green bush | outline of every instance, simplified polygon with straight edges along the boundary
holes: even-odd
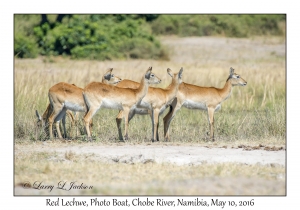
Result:
[[[71,57],[74,59],[83,59],[88,58],[86,59],[107,60],[111,60],[115,58],[118,59],[118,58],[122,58],[118,52],[112,51],[110,49],[106,44],[101,44],[103,45],[90,45],[78,46],[74,47],[71,51]]]
[[[41,49],[41,54],[46,55],[71,55],[73,59],[83,58],[103,60],[109,59],[140,58],[149,58],[160,59],[161,54],[165,58],[165,53],[162,49],[158,41],[152,35],[151,27],[146,22],[146,18],[138,18],[133,15],[125,16],[127,15],[95,15],[87,16],[75,15],[67,21],[61,24],[56,24],[52,29],[47,22],[41,26],[35,27],[34,30],[35,34],[39,41],[39,45]]]
[[[122,55],[128,57],[135,59],[159,59],[161,56],[162,50],[159,43],[157,42],[154,43],[148,40],[147,40],[140,38],[131,38],[133,39],[128,39],[124,42],[121,43],[118,47],[121,51],[126,52]]]
[[[38,45],[36,44],[36,40],[32,37],[27,37],[21,34],[16,34],[14,38],[14,55],[19,58],[36,58],[39,52]]]
[[[278,24],[281,22],[285,22],[286,18],[285,15],[247,15],[249,14],[241,15],[231,15],[225,14],[227,15],[161,15],[155,20],[151,24],[152,29],[154,34],[159,35],[170,35],[175,34],[181,36],[205,36],[220,35],[230,37],[245,37],[255,35],[282,35],[283,31],[279,28]]]

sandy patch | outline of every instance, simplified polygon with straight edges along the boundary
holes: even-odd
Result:
[[[35,146],[34,151],[37,152],[55,152],[62,155],[71,151],[76,154],[93,154],[93,157],[98,160],[108,162],[139,163],[153,162],[160,163],[169,163],[181,165],[186,164],[191,165],[189,164],[195,165],[205,163],[225,163],[229,162],[247,164],[256,164],[269,165],[276,164],[284,166],[286,161],[286,151],[284,150],[275,151],[257,150],[246,150],[242,148],[210,148],[199,146],[179,146],[153,145],[155,144],[147,145],[127,145],[127,144],[115,146],[105,145],[62,145],[58,147],[56,146],[52,147],[51,144],[46,143],[39,146]],[[23,145],[21,150],[23,152],[32,151],[32,147]],[[15,153],[18,154],[18,148]]]

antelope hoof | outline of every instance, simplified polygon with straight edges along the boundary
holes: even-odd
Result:
[[[128,140],[128,135],[125,135],[124,138],[124,140]]]

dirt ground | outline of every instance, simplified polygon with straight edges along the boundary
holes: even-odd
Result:
[[[191,145],[187,144],[179,145],[159,143],[130,144],[124,143],[118,143],[109,145],[93,143],[80,144],[66,143],[59,144],[49,141],[44,143],[32,144],[15,144],[15,156],[21,156],[27,153],[53,153],[57,154],[50,157],[49,162],[69,162],[65,155],[71,152],[76,155],[84,155],[90,163],[107,163],[121,167],[128,164],[130,165],[141,164],[147,168],[148,163],[166,164],[191,167],[192,166],[202,165],[213,168],[216,165],[222,163],[232,163],[246,165],[256,165],[269,168],[280,168],[285,167],[286,161],[286,152],[285,148],[279,147],[246,147],[242,146],[222,148],[217,147],[193,144]],[[98,191],[85,191],[73,190],[72,192],[55,189],[50,193],[44,190],[24,189],[20,184],[16,183],[15,190],[15,195],[71,195],[91,195],[103,195],[198,195],[286,195],[285,173],[275,173],[276,179],[266,179],[262,177],[240,176],[211,176],[200,178],[170,179],[166,180],[158,179],[147,181],[134,185],[131,182],[139,176],[143,176],[142,172],[138,172],[142,174],[128,175],[130,176],[127,184],[99,183],[95,186]],[[114,179],[120,179],[119,175],[115,174]],[[189,172],[180,172],[188,175]],[[107,172],[108,174],[113,173],[115,172]],[[184,167],[184,170],[190,170]],[[115,170],[121,170],[120,167]]]
[[[93,154],[93,158],[98,161],[111,162],[134,163],[154,162],[159,163],[170,163],[180,165],[195,165],[205,163],[224,163],[229,162],[236,163],[269,165],[274,164],[284,166],[286,154],[283,148],[272,149],[277,151],[266,151],[271,149],[267,147],[256,148],[252,146],[252,148],[240,146],[236,148],[221,148],[192,145],[179,146],[164,144],[135,145],[127,144],[105,145],[90,144],[80,145],[64,145],[51,147],[51,143],[46,142],[38,146],[33,147],[35,152],[54,152],[58,153],[58,158],[64,156],[66,152],[72,152],[78,155],[83,154]],[[28,146],[22,146],[22,152],[32,151],[32,145]],[[17,146],[15,155],[19,154]]]

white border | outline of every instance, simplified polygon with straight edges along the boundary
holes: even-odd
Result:
[[[60,0],[42,1],[28,0],[26,1],[17,0],[13,1],[3,1],[0,3],[1,25],[0,35],[1,45],[1,79],[0,87],[2,99],[0,117],[2,138],[1,157],[2,180],[1,187],[1,206],[28,207],[36,206],[41,207],[45,206],[46,197],[13,197],[13,93],[13,14],[18,13],[128,13],[221,13],[280,13],[287,14],[287,119],[287,150],[288,154],[287,175],[287,197],[254,197],[255,201],[254,209],[265,209],[270,207],[274,207],[282,209],[291,206],[297,206],[298,202],[298,197],[297,195],[299,183],[296,181],[299,176],[298,151],[299,139],[296,131],[299,127],[297,119],[299,115],[298,106],[299,108],[299,81],[298,83],[300,70],[298,62],[299,58],[299,25],[300,15],[296,3],[281,0],[273,1],[260,1],[256,0],[248,1],[226,1],[222,0],[214,1],[193,1],[189,0],[181,1],[159,1],[155,0],[149,1],[118,1],[114,0],[106,1],[64,1]],[[219,199],[228,200],[240,200],[247,197],[218,197]],[[81,197],[78,199],[89,200],[89,197]],[[130,200],[134,197],[128,197]]]

